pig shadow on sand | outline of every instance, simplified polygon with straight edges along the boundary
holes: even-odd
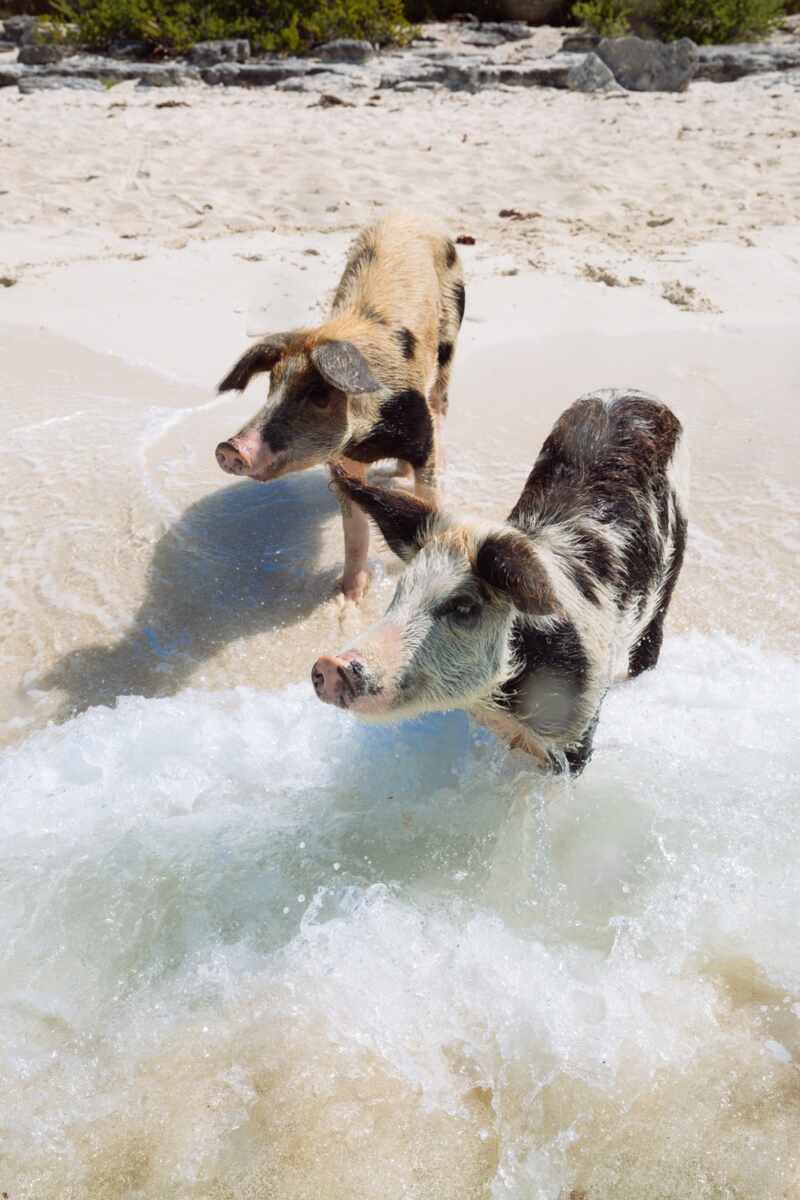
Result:
[[[116,644],[87,646],[66,654],[38,682],[39,688],[63,690],[65,698],[54,719],[63,720],[96,705],[114,705],[120,695],[166,696],[178,692],[205,663],[230,642],[300,621],[332,595],[338,570],[315,571],[321,547],[321,526],[340,511],[323,472],[309,472],[265,485],[241,481],[209,495],[190,506],[159,539],[149,565],[146,595],[124,636]],[[264,674],[264,686],[270,686],[268,667]]]

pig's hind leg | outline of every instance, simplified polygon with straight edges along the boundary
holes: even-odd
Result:
[[[340,583],[340,590],[344,599],[357,603],[363,598],[369,583],[368,557],[369,541],[369,521],[365,513],[340,492],[339,499],[342,514],[345,554],[344,570]],[[366,483],[367,469],[365,465],[343,457],[339,463],[349,476]]]

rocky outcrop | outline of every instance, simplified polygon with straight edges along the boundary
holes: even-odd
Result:
[[[27,39],[32,39],[33,33],[37,23],[36,17],[22,15],[5,18],[3,22],[3,33],[4,39],[18,45],[24,44]]]
[[[20,79],[18,87],[21,94],[30,94],[36,92],[63,89],[78,91],[104,91],[104,87],[100,80],[70,76],[31,74]]]
[[[23,66],[16,63],[6,65],[0,63],[0,88],[11,86],[17,86],[21,80],[28,74],[28,70]]]
[[[787,43],[773,45],[755,44],[743,44],[724,46],[699,46],[695,79],[704,80],[717,83],[734,81],[749,75],[767,73],[800,70],[800,43]]]
[[[514,42],[526,40],[533,36],[533,30],[523,22],[488,22],[478,27],[467,28],[461,36],[461,40],[467,45],[476,46],[494,47],[509,42]]]
[[[695,74],[697,63],[697,48],[693,42],[685,38],[669,43],[647,40],[633,36],[614,39],[604,39],[599,42],[595,52],[610,70],[618,83],[627,90],[637,91],[684,92]]]
[[[604,92],[623,92],[623,88],[618,84],[610,70],[600,58],[595,53],[588,53],[568,72],[566,83],[568,89],[585,93]]]
[[[65,51],[63,47],[57,44],[37,43],[30,43],[20,47],[18,55],[18,62],[23,65],[31,65],[40,66],[60,62],[64,57]]]
[[[374,57],[374,49],[368,41],[352,39],[338,39],[321,45],[315,51],[313,56],[327,62],[358,64],[366,63]]]
[[[197,43],[190,51],[188,57],[190,63],[195,66],[202,67],[209,67],[228,62],[243,63],[248,61],[251,53],[249,40],[245,38],[227,39]]]
[[[696,48],[689,41],[667,44],[632,37],[598,41],[593,52],[584,48],[595,43],[592,35],[580,31],[564,39],[564,49],[547,57],[525,46],[531,30],[510,22],[481,24],[475,21],[429,26],[410,48],[389,50],[377,55],[370,43],[342,40],[321,46],[313,57],[249,59],[250,47],[247,39],[227,39],[197,45],[187,61],[153,62],[71,53],[58,62],[64,46],[43,41],[39,33],[33,39],[34,20],[11,19],[14,36],[24,39],[17,64],[0,65],[0,87],[19,85],[24,92],[73,86],[70,81],[91,80],[101,87],[132,80],[144,87],[170,87],[196,81],[219,87],[278,87],[286,91],[335,93],[336,89],[381,88],[406,92],[435,89],[472,92],[496,88],[545,87],[608,94],[624,90],[683,91],[692,77],[721,83],[751,75],[790,80],[800,77],[800,44],[793,42]],[[510,55],[492,48],[502,42],[519,43]],[[120,48],[119,55],[142,52],[133,43]],[[48,79],[47,83],[27,83],[34,79]]]

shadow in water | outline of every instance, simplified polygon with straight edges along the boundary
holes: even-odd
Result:
[[[64,720],[95,705],[114,705],[120,695],[166,696],[179,691],[200,666],[230,642],[300,621],[331,595],[338,571],[313,572],[321,547],[320,527],[329,517],[338,516],[338,506],[328,487],[327,473],[310,472],[266,485],[242,481],[203,498],[188,508],[158,541],[149,567],[147,593],[127,632],[117,644],[86,646],[63,656],[36,685],[44,689],[60,689],[66,696],[54,719]],[[270,685],[269,664],[265,662],[263,685]]]

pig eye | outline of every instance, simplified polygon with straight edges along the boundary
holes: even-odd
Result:
[[[332,398],[330,391],[326,388],[325,387],[313,388],[308,394],[308,398],[314,406],[320,409],[324,409],[328,407]]]
[[[456,624],[462,627],[467,627],[475,624],[480,614],[481,606],[472,596],[455,596],[442,607],[437,615],[448,617]]]

